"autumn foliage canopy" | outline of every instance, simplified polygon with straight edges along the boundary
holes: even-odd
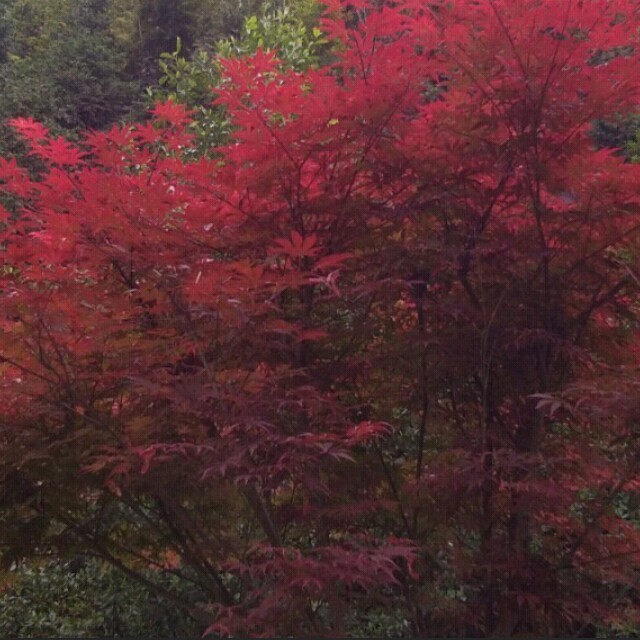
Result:
[[[597,150],[589,133],[593,122],[638,108],[640,7],[636,0],[479,0],[370,2],[329,0],[322,26],[334,46],[330,65],[300,73],[284,69],[273,52],[222,61],[225,79],[215,93],[235,124],[232,139],[208,158],[186,161],[183,150],[193,144],[188,110],[176,103],[157,104],[147,122],[90,133],[75,147],[30,119],[13,120],[39,171],[0,159],[4,207],[1,214],[0,455],[2,542],[8,558],[43,551],[98,554],[132,576],[150,565],[194,581],[201,596],[192,600],[142,577],[146,587],[184,608],[212,634],[344,636],[357,616],[399,610],[411,636],[575,635],[640,623],[640,532],[634,519],[640,496],[640,324],[640,165],[626,164],[614,150]]]

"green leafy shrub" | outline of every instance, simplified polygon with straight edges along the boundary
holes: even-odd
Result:
[[[149,593],[138,584],[104,563],[94,559],[79,559],[69,562],[53,561],[39,565],[28,564],[16,566],[4,576],[11,579],[0,595],[0,637],[80,636],[137,637],[198,637],[203,631],[179,610]],[[170,583],[173,577],[167,576],[165,580]]]
[[[183,42],[178,38],[174,52],[161,54],[159,64],[162,74],[158,86],[147,89],[150,102],[169,99],[184,104],[195,112],[192,130],[196,136],[196,144],[190,152],[197,157],[210,153],[226,140],[231,130],[231,126],[223,108],[211,104],[215,97],[215,88],[221,83],[221,74],[217,59],[222,58],[248,56],[260,49],[276,51],[283,67],[300,70],[320,65],[329,54],[328,44],[322,32],[316,25],[320,7],[314,0],[306,0],[295,7],[286,5],[275,8],[270,4],[265,4],[261,12],[245,18],[240,34],[219,40],[214,46],[212,51],[200,49],[189,58],[183,51]]]

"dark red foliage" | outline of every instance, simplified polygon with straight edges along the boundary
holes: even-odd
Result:
[[[174,103],[157,104],[148,123],[88,135],[78,149],[23,118],[12,122],[49,169],[35,180],[13,162],[0,161],[0,180],[23,204],[18,212],[4,212],[0,380],[3,407],[0,459],[6,487],[17,475],[32,497],[11,505],[14,517],[45,516],[50,524],[37,544],[88,546],[128,572],[172,549],[193,573],[209,602],[185,605],[212,632],[246,635],[343,635],[356,611],[401,610],[414,636],[579,635],[598,625],[621,628],[638,622],[640,538],[634,513],[619,506],[638,499],[638,331],[640,168],[592,146],[590,123],[637,108],[640,5],[635,0],[487,0],[364,2],[330,0],[322,27],[336,44],[332,66],[303,73],[282,70],[272,53],[226,61],[218,99],[236,123],[234,138],[215,158],[184,162],[181,151],[191,143],[189,112]],[[121,506],[127,525],[107,527],[95,512],[105,504]]]

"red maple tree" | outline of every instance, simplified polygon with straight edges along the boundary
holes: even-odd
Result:
[[[181,151],[192,143],[189,112],[172,102],[157,105],[148,122],[88,135],[77,148],[28,119],[12,122],[48,169],[34,178],[12,161],[0,162],[0,179],[21,204],[4,211],[0,375],[4,508],[20,526],[12,539],[65,550],[90,549],[182,607],[218,634],[343,635],[355,612],[400,609],[413,635],[578,635],[638,623],[639,536],[633,508],[638,494],[637,320],[639,279],[640,168],[592,145],[590,123],[637,108],[640,81],[637,64],[640,6],[633,0],[486,0],[369,2],[327,3],[323,27],[336,48],[331,66],[302,73],[282,69],[273,53],[224,61],[224,82],[216,92],[237,128],[217,158],[186,162]],[[206,602],[192,603],[139,575],[137,567],[161,562],[168,549],[206,595]]]

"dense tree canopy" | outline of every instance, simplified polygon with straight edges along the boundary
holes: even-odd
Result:
[[[107,128],[129,113],[140,114],[144,89],[159,78],[158,58],[163,52],[172,51],[180,37],[185,54],[210,48],[220,39],[239,32],[244,17],[261,9],[264,0],[249,0],[242,2],[223,0],[87,0],[1,0],[0,5],[0,77],[4,86],[0,98],[0,118],[31,115],[59,131],[75,132],[87,128]],[[278,0],[272,8],[282,7],[283,2]]]
[[[158,102],[146,122],[87,133],[75,147],[29,117],[15,118],[13,126],[45,168],[35,177],[12,161],[0,160],[0,179],[14,206],[3,209],[0,338],[0,459],[2,544],[8,559],[45,551],[94,553],[193,617],[205,630],[226,635],[353,635],[361,618],[400,611],[403,629],[411,636],[595,635],[599,629],[627,631],[639,622],[638,294],[640,286],[640,166],[593,144],[592,123],[637,110],[640,90],[637,60],[640,8],[636,0],[456,0],[449,3],[328,1],[322,27],[334,57],[323,66],[302,69],[280,64],[273,50],[221,60],[216,102],[232,121],[231,138],[211,156],[193,157],[192,113],[177,101]],[[167,573],[197,586],[193,598],[159,577]]]
[[[21,115],[36,117],[61,130],[72,131],[89,127],[102,127],[116,120],[127,112],[139,93],[138,84],[126,71],[127,52],[116,46],[116,41],[110,32],[107,2],[95,0],[82,0],[78,2],[59,0],[43,3],[36,3],[25,0],[6,4],[2,17],[5,28],[5,61],[0,66],[4,86],[0,100],[0,112],[4,117]]]

